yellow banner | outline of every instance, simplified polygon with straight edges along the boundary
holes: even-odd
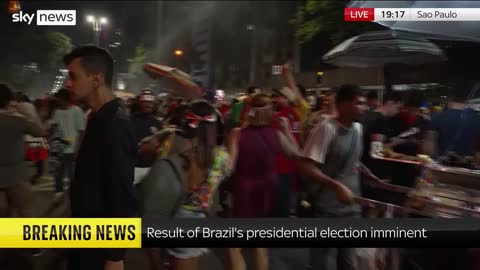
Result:
[[[141,248],[141,218],[0,218],[0,248]]]

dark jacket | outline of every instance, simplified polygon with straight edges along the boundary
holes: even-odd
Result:
[[[134,170],[136,149],[134,137],[127,108],[120,100],[116,99],[107,103],[89,119],[77,161],[74,180],[71,185],[71,208],[73,217],[133,217],[136,212],[136,203],[133,193]],[[107,249],[102,252],[103,260],[121,260],[124,256],[124,251],[120,249]]]

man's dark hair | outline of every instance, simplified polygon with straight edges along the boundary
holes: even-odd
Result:
[[[385,104],[389,101],[391,101],[395,103],[402,102],[403,100],[401,94],[399,92],[391,91],[384,96],[383,100],[383,104]]]
[[[102,73],[104,77],[105,83],[108,87],[112,87],[114,65],[113,64],[113,59],[110,53],[104,49],[91,45],[87,45],[76,48],[71,52],[69,54],[65,55],[63,60],[65,65],[69,65],[73,61],[78,58],[80,58],[80,62],[82,66],[88,74],[97,73]]]
[[[339,87],[336,93],[335,99],[335,103],[337,106],[342,103],[352,101],[358,97],[362,96],[360,89],[357,85],[346,84]]]
[[[369,100],[373,100],[371,99],[378,100],[378,92],[376,91],[370,91],[369,93],[368,91],[367,98]]]
[[[247,88],[247,95],[250,95],[255,93],[255,90],[258,88],[255,86],[251,86]]]
[[[54,98],[55,97],[62,100],[62,101],[69,102],[71,97],[70,94],[70,93],[67,89],[63,88],[62,87],[59,91],[54,94]]]
[[[415,108],[420,108],[423,104],[425,101],[425,95],[419,90],[414,90],[408,93],[405,101],[405,105],[408,107]]]
[[[1,83],[0,86],[0,108],[6,108],[9,103],[14,99],[14,94],[10,87],[5,84]]]

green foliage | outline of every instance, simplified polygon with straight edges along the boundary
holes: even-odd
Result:
[[[128,70],[131,75],[138,75],[142,73],[143,67],[151,57],[153,53],[152,49],[146,47],[142,44],[135,48],[135,53],[129,64]]]
[[[45,70],[49,71],[57,69],[61,65],[61,61],[64,55],[71,51],[72,45],[71,39],[67,36],[59,32],[47,31],[49,32],[35,32],[22,34],[17,40],[17,45],[16,52],[23,63],[28,62],[37,62],[41,71]]]
[[[35,31],[27,31],[19,34],[14,38],[12,39],[12,43],[9,50],[12,54],[12,59],[18,64],[24,65],[22,64],[33,62],[37,63],[41,71],[50,71],[55,70],[62,65],[61,61],[64,55],[71,51],[73,46],[72,41],[69,37],[59,32],[54,32],[50,31],[46,32]]]
[[[64,54],[65,55],[71,51],[73,46],[72,45],[71,39],[67,36],[59,32],[47,32],[45,37],[45,41],[49,49],[46,54],[47,58],[46,62],[48,69],[56,69],[63,58]]]
[[[297,36],[302,43],[312,40],[316,35],[321,34],[329,37],[329,41],[334,45],[335,45],[350,37],[369,31],[383,29],[380,25],[368,22],[344,22],[344,15],[345,1],[337,0],[324,0],[320,1],[316,0],[306,0],[304,5],[300,8],[297,11],[296,17],[290,23],[297,25]]]
[[[58,68],[62,66],[61,61],[64,55],[72,49],[72,43],[69,37],[59,32],[45,31],[33,28],[12,31],[5,41],[7,54],[4,58],[0,59],[0,81],[8,83],[17,88],[24,90],[34,86],[52,74],[58,72]],[[23,69],[23,66],[30,63],[37,63],[40,72],[35,72]]]

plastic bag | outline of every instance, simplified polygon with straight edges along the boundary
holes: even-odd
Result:
[[[356,248],[354,251],[355,256],[354,260],[356,265],[356,269],[361,270],[399,270],[398,250],[391,248]],[[394,206],[388,205],[382,218],[394,218]]]

